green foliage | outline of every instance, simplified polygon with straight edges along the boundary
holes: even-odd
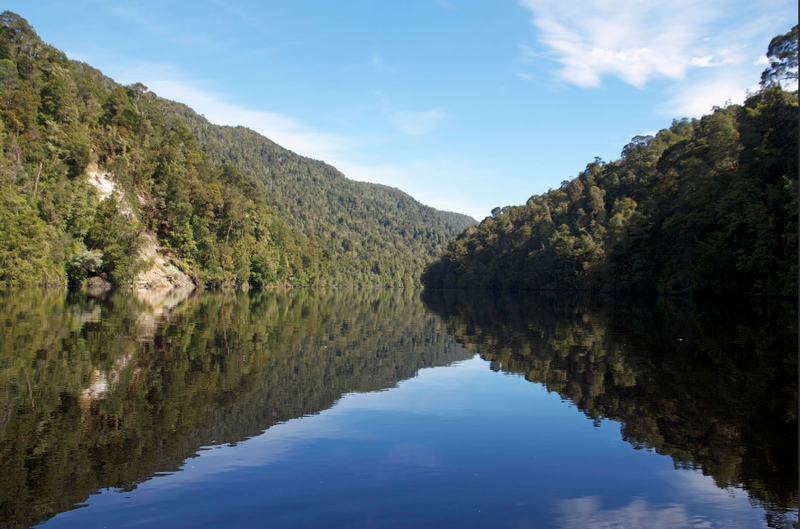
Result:
[[[790,83],[798,81],[798,27],[796,24],[787,34],[775,36],[769,44],[767,55],[770,61],[770,67],[764,70],[761,77],[761,87],[771,87],[780,86],[781,81],[787,81]]]
[[[70,259],[67,265],[67,273],[71,281],[79,284],[89,277],[95,276],[101,273],[103,265],[103,256],[102,252],[89,250],[84,247],[80,247]]]
[[[145,265],[140,255],[140,249],[143,243],[143,236],[141,224],[120,210],[120,202],[115,194],[100,204],[96,214],[94,224],[90,229],[86,238],[86,242],[91,251],[102,254],[101,263],[98,270],[109,277],[116,284],[129,284],[135,279],[136,275],[144,269]],[[75,277],[75,281],[81,281],[85,277]],[[76,257],[81,256],[79,251]]]
[[[414,376],[422,368],[448,364],[473,356],[442,333],[440,321],[424,309],[417,292],[406,290],[389,292],[375,289],[324,291],[299,288],[247,294],[239,292],[202,292],[184,300],[150,300],[150,293],[113,292],[106,300],[50,291],[0,293],[0,325],[4,330],[4,347],[0,349],[0,469],[0,518],[4,527],[30,527],[72,508],[105,487],[132,490],[158,473],[177,470],[204,446],[244,441],[279,423],[325,410],[347,393],[377,391]]]
[[[174,116],[189,127],[205,150],[213,152],[222,162],[234,166],[245,175],[251,189],[261,190],[266,201],[278,214],[310,240],[318,241],[319,246],[332,258],[328,264],[326,283],[340,285],[414,286],[419,284],[419,278],[426,264],[441,254],[447,243],[466,227],[476,223],[471,217],[454,213],[439,211],[421,204],[400,190],[380,185],[349,180],[334,168],[322,162],[302,157],[279,146],[253,131],[242,127],[222,127],[213,125],[183,104],[164,102]]]
[[[422,282],[434,288],[518,289],[592,289],[682,293],[743,292],[765,294],[793,294],[797,292],[797,141],[797,94],[769,87],[749,97],[743,106],[720,108],[698,120],[681,120],[652,137],[636,137],[623,149],[622,158],[608,164],[596,159],[577,178],[542,195],[531,197],[525,206],[498,208],[491,217],[458,236],[441,259],[427,268]]]
[[[55,239],[54,231],[35,215],[35,211],[15,191],[0,184],[0,287],[15,287],[36,285],[63,286],[66,281],[51,250]]]
[[[3,182],[12,193],[28,204],[25,214],[45,222],[54,258],[49,265],[62,277],[69,271],[71,283],[80,283],[90,271],[82,265],[77,248],[85,247],[103,254],[101,272],[118,284],[129,283],[146,264],[140,258],[141,235],[153,231],[170,259],[201,285],[220,287],[286,285],[415,285],[425,264],[437,256],[462,228],[474,222],[470,217],[428,209],[396,189],[348,180],[330,166],[295,155],[247,129],[213,126],[185,106],[158,98],[142,85],[120,86],[85,64],[68,61],[61,52],[43,43],[25,20],[12,12],[0,14],[0,123],[2,127]],[[87,167],[110,174],[121,191],[116,201],[98,205],[96,192],[86,181]],[[30,267],[13,267],[4,272],[6,285],[29,283],[17,275]],[[1,250],[11,256],[20,245],[9,238]]]

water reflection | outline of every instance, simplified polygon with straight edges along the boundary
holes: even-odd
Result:
[[[672,458],[676,468],[696,469],[713,478],[719,488],[744,487],[752,501],[764,507],[770,527],[796,527],[798,499],[797,370],[797,311],[794,303],[756,303],[696,304],[676,299],[615,303],[551,296],[483,296],[479,299],[463,292],[424,292],[425,303],[445,319],[448,331],[461,343],[491,362],[492,369],[522,374],[527,380],[542,384],[574,405],[598,425],[604,418],[621,422],[621,437],[636,449],[651,450]],[[610,523],[619,516],[636,516],[646,505],[634,502],[620,511],[602,512],[593,498],[579,498],[568,508],[581,518],[565,517],[566,527],[592,523]],[[684,514],[669,509],[646,515],[669,525]]]
[[[661,508],[650,507],[643,498],[636,498],[629,504],[619,509],[603,509],[600,499],[596,496],[560,501],[558,508],[560,515],[559,525],[564,529],[581,529],[593,527],[618,527],[625,528],[629,527],[659,529],[670,529],[694,526],[686,509],[681,505],[674,505]]]
[[[711,523],[735,526],[742,502],[728,509],[724,499],[744,489],[773,527],[791,527],[797,521],[797,307],[781,303],[704,305],[673,300],[613,303],[563,297],[496,296],[409,291],[349,290],[339,291],[281,290],[262,293],[201,293],[151,297],[122,291],[93,296],[40,291],[0,295],[0,324],[4,335],[0,362],[0,526],[27,527],[79,506],[100,489],[149,491],[164,522],[205,523],[206,516],[224,519],[229,508],[253,517],[241,525],[264,526],[252,504],[269,511],[270,521],[287,526],[330,522],[330,512],[337,512],[343,525],[375,516],[375,522],[463,526],[528,525],[573,527],[595,525],[688,526]],[[107,494],[106,512],[93,506],[54,519],[69,527],[91,517],[63,518],[84,512],[116,515],[110,526],[135,519],[134,499],[123,509],[118,495]],[[608,419],[621,423],[621,437],[635,449],[668,455],[680,472],[652,476],[668,459],[631,450],[606,426],[595,429],[557,400],[555,393],[599,425]],[[429,366],[442,366],[466,359],[458,367],[425,371],[393,392],[352,395],[393,387]],[[475,351],[496,371],[517,374],[548,389],[490,372]],[[197,469],[143,483],[197,463]],[[197,509],[195,493],[208,499],[205,513]],[[329,409],[310,420],[286,421]],[[697,504],[715,505],[712,513]]]
[[[415,292],[341,291],[330,293],[303,290],[256,293],[207,293],[158,299],[121,291],[97,297],[38,291],[0,296],[0,325],[5,330],[0,369],[0,520],[12,527],[33,525],[74,507],[102,488],[129,491],[156,474],[175,471],[201,447],[221,443],[233,444],[258,434],[277,423],[330,408],[344,393],[380,390],[415,375],[420,368],[448,364],[471,356],[444,333],[439,319],[425,311]]]

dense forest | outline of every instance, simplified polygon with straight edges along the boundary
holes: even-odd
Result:
[[[206,286],[331,285],[417,285],[422,268],[442,251],[448,242],[475,220],[465,216],[440,212],[422,205],[400,191],[383,186],[349,181],[330,166],[293,154],[249,130],[213,126],[183,106],[157,97],[141,84],[121,86],[86,64],[68,60],[64,53],[43,42],[24,18],[6,11],[0,15],[0,271],[0,286],[77,284],[92,276],[101,276],[118,285],[129,284],[150,265],[142,248],[153,236],[169,260],[197,284]],[[101,202],[88,175],[108,177],[117,187],[110,198]]]
[[[516,373],[573,403],[588,419],[598,424],[606,420],[619,421],[621,437],[636,449],[647,449],[671,458],[676,468],[697,469],[714,478],[719,488],[743,487],[753,503],[764,506],[769,527],[796,527],[798,499],[797,336],[797,306],[791,302],[754,303],[741,300],[723,305],[691,303],[683,297],[641,298],[634,301],[602,295],[602,300],[578,294],[548,293],[495,293],[477,299],[465,292],[425,290],[423,301],[445,320],[448,334],[490,363],[493,370]]]
[[[170,108],[189,127],[205,150],[213,153],[220,160],[253,177],[266,186],[268,203],[278,214],[287,219],[310,239],[319,241],[322,248],[335,258],[328,265],[328,273],[334,284],[354,284],[417,285],[426,264],[443,253],[448,243],[467,227],[477,222],[466,215],[439,211],[421,204],[400,190],[381,185],[349,180],[333,167],[323,162],[305,158],[283,148],[255,132],[243,127],[226,127],[213,125],[184,105],[172,102]]]
[[[111,487],[130,491],[159,472],[175,472],[202,447],[244,441],[279,423],[325,410],[347,393],[375,391],[395,386],[399,381],[414,377],[420,368],[449,364],[472,356],[445,333],[439,319],[425,309],[416,290],[341,289],[329,292],[318,289],[278,290],[263,292],[205,292],[182,299],[152,299],[151,292],[114,291],[101,300],[76,291],[67,295],[51,290],[0,293],[0,325],[8,330],[0,357],[0,506],[0,527],[30,527],[72,508],[98,490]]]
[[[763,73],[760,91],[750,95],[742,105],[726,105],[699,119],[680,119],[654,136],[636,136],[623,150],[620,159],[608,163],[597,159],[574,179],[563,183],[560,188],[530,198],[525,205],[496,208],[486,220],[468,229],[450,244],[444,256],[425,270],[422,283],[432,288],[517,289],[587,289],[669,293],[738,292],[769,294],[797,294],[798,93],[782,89],[781,81],[797,82],[797,26],[787,35],[779,35],[769,44],[770,67]]]

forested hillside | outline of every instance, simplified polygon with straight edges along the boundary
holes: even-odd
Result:
[[[699,119],[681,119],[653,136],[637,136],[623,149],[621,159],[606,163],[596,158],[578,177],[545,194],[532,196],[525,205],[499,208],[478,226],[469,228],[450,245],[444,256],[425,271],[423,284],[435,288],[522,289],[595,289],[649,292],[741,292],[771,294],[797,294],[798,93],[782,90],[780,80],[797,78],[797,27],[789,34],[776,37],[768,47],[772,65],[763,75],[761,91],[751,95],[742,105],[729,105]]]
[[[152,233],[168,258],[201,286],[327,285],[408,285],[418,283],[421,270],[472,219],[427,208],[396,189],[349,181],[329,166],[294,155],[250,131],[210,126],[187,108],[157,97],[141,84],[121,86],[88,65],[69,60],[62,52],[43,42],[24,18],[6,11],[0,15],[0,273],[0,286],[75,284],[98,274],[121,286],[132,282],[149,264],[140,249]],[[87,173],[107,174],[117,187],[113,197],[100,203]],[[325,193],[324,201],[313,192]]]
[[[436,210],[421,204],[400,190],[382,185],[349,180],[333,167],[323,162],[303,157],[283,148],[252,130],[242,127],[229,127],[213,125],[185,105],[175,103],[169,106],[192,131],[202,146],[222,160],[266,186],[269,205],[311,239],[319,240],[323,249],[337,257],[329,263],[328,273],[335,284],[417,285],[424,267],[431,259],[439,256],[454,237],[476,221],[469,216]]]

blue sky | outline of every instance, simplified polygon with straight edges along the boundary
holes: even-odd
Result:
[[[483,218],[493,207],[520,204],[574,176],[596,157],[613,161],[634,135],[653,133],[670,125],[673,118],[697,117],[728,101],[741,102],[747,90],[756,90],[770,39],[797,24],[797,3],[793,0],[401,0],[131,1],[77,0],[69,2],[13,0],[5,7],[25,17],[47,42],[125,84],[142,82],[158,95],[186,103],[214,123],[248,126],[295,152],[333,164],[351,179],[383,183],[402,189],[427,205]]]

